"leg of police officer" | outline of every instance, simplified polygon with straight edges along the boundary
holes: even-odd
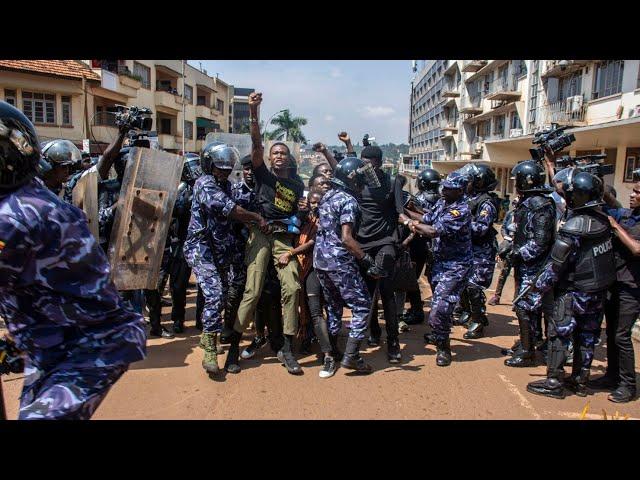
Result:
[[[419,324],[424,322],[424,316],[423,303],[420,290],[412,291],[406,294],[411,306],[410,313],[404,321],[408,324]],[[420,242],[415,240],[410,243],[410,252],[412,260],[415,264],[416,277],[419,281],[424,271],[427,259],[426,242],[424,241]],[[398,310],[399,314],[403,310]]]
[[[230,342],[230,337],[233,332],[234,325],[237,317],[239,307],[243,297],[247,275],[247,268],[243,257],[240,262],[235,261],[231,266],[231,278],[228,296],[224,314],[224,325],[223,332],[220,337],[221,343],[225,344]]]
[[[217,335],[222,331],[222,312],[225,302],[228,286],[228,270],[222,265],[215,265],[211,263],[197,263],[193,269],[204,296],[204,305],[202,318],[203,330],[201,344],[205,351],[205,355],[203,361],[203,368],[209,373],[216,373],[220,371],[217,362]]]
[[[159,285],[156,289],[143,291],[145,301],[149,310],[149,319],[151,327],[150,336],[160,336],[164,338],[172,338],[175,336],[161,326],[162,292],[159,291]],[[171,252],[168,243],[164,248],[159,277],[162,278],[167,272]]]
[[[321,283],[327,306],[330,335],[336,339],[341,329],[343,309],[345,305],[352,310],[352,316],[350,332],[342,362],[342,366],[364,374],[372,372],[371,367],[365,363],[359,353],[361,343],[364,338],[367,327],[367,318],[370,314],[371,300],[364,280],[356,269],[352,271],[329,271],[317,270],[318,279]],[[326,363],[327,359],[335,360],[334,356],[326,355],[323,371],[328,370]],[[324,375],[327,377],[333,374],[332,373]]]
[[[202,315],[204,307],[204,295],[201,287],[199,283],[197,283],[197,287],[196,310],[196,315],[195,328],[202,331]]]
[[[489,301],[489,305],[495,305],[499,303],[502,292],[507,279],[510,273],[512,266],[510,259],[506,259],[502,262],[502,266],[497,283],[495,293]]]

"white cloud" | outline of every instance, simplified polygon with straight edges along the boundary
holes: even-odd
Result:
[[[334,120],[336,118],[332,115],[325,115],[325,118],[324,116],[325,121],[330,122]]]
[[[369,118],[385,117],[393,114],[395,111],[392,107],[376,106],[364,106],[363,113],[364,117]]]
[[[343,76],[341,69],[336,67],[332,67],[330,71],[330,77],[333,78],[339,78]]]

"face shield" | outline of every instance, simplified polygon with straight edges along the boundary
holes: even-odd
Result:
[[[373,166],[370,161],[363,162],[363,166],[358,169],[358,173],[364,176],[367,185],[371,188],[380,188],[381,184]]]
[[[562,182],[562,189],[565,195],[565,197],[573,190],[572,186],[572,182],[576,172],[576,167],[568,167],[559,171],[555,174],[553,178],[554,182]]]
[[[73,143],[68,140],[55,140],[45,144],[42,150],[42,155],[45,160],[53,166],[59,165],[63,166],[78,163],[82,160],[82,153]]]
[[[225,145],[221,145],[214,148],[210,151],[212,162],[215,167],[222,170],[232,170],[240,158],[238,151],[236,148]]]

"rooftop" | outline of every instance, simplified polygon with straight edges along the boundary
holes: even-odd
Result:
[[[71,79],[82,79],[84,75],[88,80],[100,81],[100,76],[96,73],[87,65],[80,61],[74,60],[0,60],[0,70],[5,70],[36,73]]]

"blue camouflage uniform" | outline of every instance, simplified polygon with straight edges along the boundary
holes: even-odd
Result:
[[[485,200],[478,206],[476,215],[472,215],[471,226],[473,258],[473,268],[470,276],[468,282],[478,287],[485,289],[489,287],[492,281],[496,262],[497,246],[493,224],[497,219],[498,213],[494,203],[490,200]],[[483,194],[479,193],[472,197],[469,201],[472,202]]]
[[[229,267],[231,259],[229,254],[234,248],[235,239],[232,229],[232,222],[228,217],[237,204],[231,199],[231,186],[229,181],[218,183],[212,175],[204,175],[197,179],[194,186],[191,213],[187,239],[184,245],[184,254],[188,264],[192,267],[205,298],[202,316],[203,333],[219,333],[222,329],[222,311],[225,305],[229,283]]]
[[[25,378],[19,414],[19,419],[88,419],[103,400],[109,389],[128,368],[129,364],[145,357],[146,336],[142,317],[127,309],[109,277],[110,269],[106,256],[90,232],[84,213],[79,209],[60,200],[37,178],[9,194],[0,194],[0,311],[18,348],[28,354],[25,366]]]
[[[443,198],[437,202],[432,212],[424,213],[423,222],[434,227],[436,231],[436,235],[432,242],[433,246],[434,260],[432,275],[433,297],[429,320],[435,340],[439,342],[445,341],[449,338],[453,310],[466,283],[473,259],[471,239],[471,215],[465,198],[461,197],[458,201],[447,204]],[[443,182],[443,188],[464,188],[466,184],[466,177],[451,174]]]
[[[249,235],[249,229],[243,222],[235,222],[234,228],[234,232],[236,240],[234,244],[233,257],[231,263],[232,279],[241,278],[246,278],[246,266],[244,261],[246,245]],[[233,184],[231,188],[231,199],[239,206],[248,211],[256,212],[257,210],[255,203],[256,192],[252,189],[242,180]]]
[[[350,194],[338,187],[328,191],[323,197],[319,206],[319,223],[313,257],[313,265],[323,290],[323,297],[326,302],[330,334],[337,335],[341,328],[343,308],[346,306],[353,311],[349,336],[358,340],[364,339],[367,326],[367,320],[371,306],[371,298],[355,257],[342,245],[341,232],[343,224],[352,224],[355,232],[359,222],[360,210],[356,199]]]

